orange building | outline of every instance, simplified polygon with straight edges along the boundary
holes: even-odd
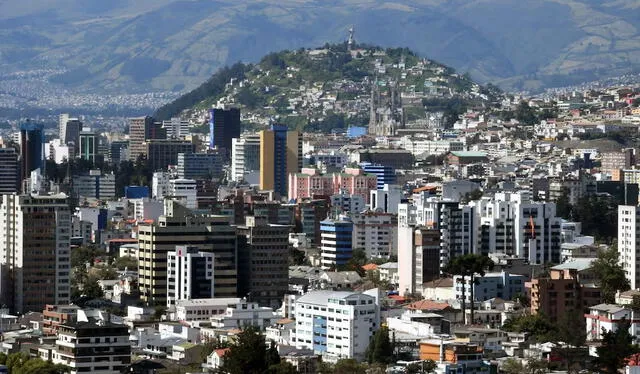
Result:
[[[53,305],[47,304],[43,312],[42,330],[44,335],[56,335],[58,330],[58,326],[66,323],[69,321],[74,319],[77,314],[79,307],[75,305]]]
[[[589,307],[601,303],[601,291],[591,283],[590,267],[571,266],[569,262],[555,267],[551,269],[548,277],[534,279],[524,285],[529,291],[531,302],[531,314],[543,313],[553,321],[564,316],[567,311],[576,310],[583,310]]]
[[[419,342],[419,354],[420,360],[431,360],[438,362],[452,364],[464,364],[470,367],[475,363],[480,367],[482,363],[483,353],[483,348],[477,345],[468,343],[449,340],[430,339]]]

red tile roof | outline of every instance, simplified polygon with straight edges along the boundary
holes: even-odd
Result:
[[[229,348],[225,348],[221,349],[216,349],[215,352],[218,355],[216,356],[222,357],[231,349]]]
[[[420,300],[410,304],[406,306],[407,309],[427,311],[445,310],[452,307],[447,303],[441,302],[437,302],[430,300]]]
[[[366,264],[361,267],[366,271],[375,270],[378,268],[378,265],[373,263],[369,263],[371,264]]]

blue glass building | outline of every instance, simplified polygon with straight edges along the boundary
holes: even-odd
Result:
[[[383,189],[385,184],[395,184],[396,180],[395,170],[391,167],[383,165],[378,164],[374,164],[367,162],[360,163],[363,170],[368,174],[372,174],[376,175],[377,179],[377,189]]]
[[[43,125],[29,122],[28,122],[21,125],[20,130],[20,168],[21,182],[30,177],[31,172],[39,168],[44,176],[45,173],[44,166],[44,132]]]
[[[320,222],[321,240],[321,246],[322,268],[335,268],[339,266],[344,265],[352,258],[353,252],[352,240],[353,224],[351,220],[346,217],[340,217],[339,220],[328,219]]]

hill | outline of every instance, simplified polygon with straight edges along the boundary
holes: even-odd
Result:
[[[276,116],[279,122],[304,130],[327,132],[352,126],[365,126],[369,124],[372,92],[373,87],[380,95],[378,107],[386,108],[386,104],[395,93],[398,97],[396,106],[402,108],[397,120],[409,125],[424,126],[436,114],[444,116],[444,121],[453,121],[469,106],[481,106],[493,100],[501,93],[497,90],[484,88],[473,82],[468,76],[459,74],[453,69],[437,62],[419,57],[416,53],[406,48],[386,48],[364,45],[355,45],[349,48],[346,42],[315,49],[287,50],[266,55],[255,65],[238,63],[222,69],[197,88],[159,109],[154,116],[159,119],[166,119],[178,115],[202,118],[202,112],[214,105],[227,104],[241,107],[246,121],[256,125],[265,125]]]
[[[194,88],[219,68],[240,61],[247,63],[255,62],[269,52],[345,40],[348,28],[354,24],[357,41],[385,46],[403,45],[470,74],[478,81],[499,83],[510,89],[529,89],[570,84],[605,76],[640,70],[640,32],[636,26],[640,20],[640,3],[635,0],[360,0],[333,0],[318,2],[307,0],[112,0],[36,0],[32,1],[4,0],[0,5],[0,64],[5,72],[29,69],[51,69],[64,71],[51,79],[77,89],[99,92],[123,92],[153,90],[186,90]]]

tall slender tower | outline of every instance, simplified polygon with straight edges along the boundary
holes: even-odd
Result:
[[[260,132],[260,188],[264,190],[273,190],[281,196],[287,196],[287,183],[289,174],[299,172],[302,162],[302,137],[299,131],[288,131],[287,126],[273,124],[269,130],[264,130]]]

